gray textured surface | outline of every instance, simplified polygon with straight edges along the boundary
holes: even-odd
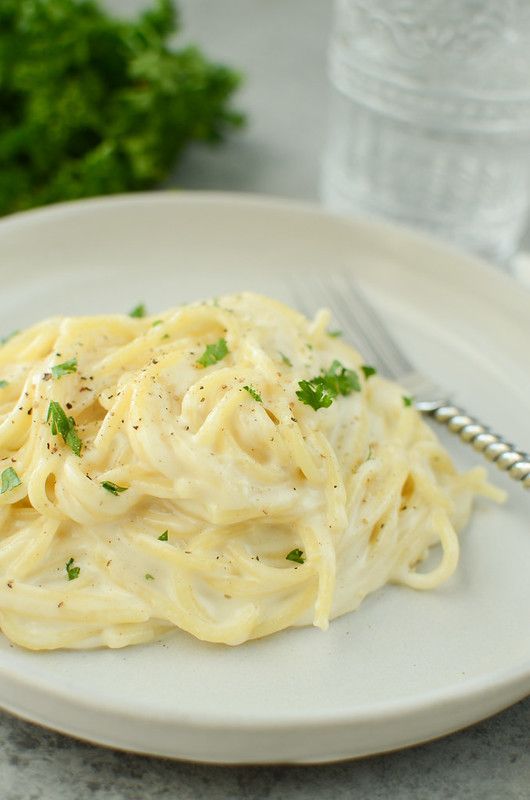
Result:
[[[264,800],[329,798],[335,800],[358,798],[405,800],[528,800],[530,796],[530,698],[494,718],[438,742],[402,752],[344,764],[310,767],[213,767],[176,763],[115,752],[84,744],[0,713],[0,800],[201,800],[242,799]],[[188,37],[204,43],[212,55],[240,66],[247,73],[247,83],[239,103],[248,112],[253,124],[221,149],[212,152],[200,148],[189,154],[171,182],[174,186],[251,191],[311,199],[318,197],[318,162],[324,135],[326,83],[324,74],[325,50],[331,3],[326,0],[184,0],[183,7]],[[141,0],[107,0],[107,4],[119,11],[141,6]]]
[[[342,764],[308,767],[218,767],[171,762],[99,749],[6,717],[0,719],[0,797],[4,800],[227,800],[300,800],[369,798],[373,800],[504,800],[527,800],[530,795],[530,755],[528,744],[530,721],[530,703],[529,699],[500,715],[452,737],[407,751]]]

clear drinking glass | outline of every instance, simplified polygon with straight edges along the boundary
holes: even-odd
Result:
[[[530,0],[336,0],[334,31],[330,42],[329,65],[332,94],[329,133],[322,174],[322,193],[325,204],[335,210],[363,212],[386,216],[430,231],[500,263],[506,263],[516,249],[526,226],[530,201]]]

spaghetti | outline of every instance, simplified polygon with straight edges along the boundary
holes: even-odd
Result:
[[[458,563],[458,532],[466,522],[476,493],[500,500],[502,494],[488,485],[481,467],[459,475],[447,453],[413,407],[405,405],[400,387],[370,372],[356,351],[327,332],[329,314],[322,310],[312,322],[280,303],[248,292],[169,311],[157,318],[120,316],[50,319],[14,336],[0,348],[0,627],[9,640],[30,649],[117,647],[149,641],[176,627],[204,640],[235,645],[291,626],[310,623],[326,629],[329,619],[355,609],[368,594],[389,581],[428,590],[448,579]],[[441,562],[430,574],[416,570],[433,544],[442,545]]]

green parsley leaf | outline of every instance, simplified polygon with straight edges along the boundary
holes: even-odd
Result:
[[[133,309],[129,312],[129,316],[133,318],[142,318],[146,316],[147,312],[145,304],[142,303],[138,305]]]
[[[163,324],[163,320],[159,319],[157,320],[156,320],[152,323],[152,327],[156,327],[162,324]]]
[[[296,392],[297,397],[304,403],[311,406],[315,411],[321,408],[328,408],[338,395],[347,396],[354,391],[361,391],[361,387],[358,374],[353,370],[348,369],[335,359],[329,369],[318,376],[308,381],[304,380],[299,382],[300,390]]]
[[[251,386],[246,385],[242,388],[247,391],[254,400],[261,403],[262,399],[259,393]]]
[[[324,373],[323,378],[330,393],[335,393],[335,396],[339,395],[348,396],[354,391],[361,392],[361,386],[358,375],[354,370],[346,369],[339,361],[334,360],[330,368]]]
[[[19,477],[14,468],[9,467],[1,473],[1,482],[0,495],[5,493],[21,485],[21,481]]]
[[[280,351],[279,352],[283,363],[290,367],[294,366],[293,365],[291,361],[285,354]]]
[[[108,481],[102,481],[101,486],[107,491],[116,496],[123,492],[127,491],[127,487],[123,487],[119,486],[112,482]]]
[[[159,541],[168,541],[168,530],[165,531],[165,532],[161,534],[158,538]]]
[[[2,346],[6,344],[13,338],[21,332],[18,330],[16,330],[0,339],[0,346]]]
[[[312,407],[316,411],[322,408],[328,408],[332,403],[335,395],[330,393],[321,376],[309,381],[303,380],[299,382],[300,389],[295,393],[301,402]]]
[[[4,389],[5,388],[9,385],[8,381],[4,380],[0,380],[0,389]]]
[[[409,407],[413,405],[414,399],[412,396],[406,396],[402,396],[403,403],[405,407]]]
[[[77,358],[73,358],[58,365],[52,367],[51,371],[54,379],[58,379],[65,375],[77,372]]]
[[[215,344],[207,345],[203,355],[198,359],[196,363],[201,366],[204,367],[210,366],[222,360],[229,352],[225,338],[220,338]]]
[[[342,336],[343,334],[344,333],[340,330],[334,330],[332,331],[328,331],[328,335],[333,338],[337,338]]]
[[[75,421],[72,417],[68,417],[59,403],[55,401],[51,401],[48,409],[46,421],[50,423],[52,435],[56,435],[60,434],[67,445],[73,451],[75,455],[79,456],[82,448],[82,442],[75,430]]]
[[[146,580],[154,580],[154,576],[148,573],[146,573],[144,577],[145,577]]]
[[[305,557],[301,549],[295,548],[287,554],[286,559],[295,562],[302,564],[305,562]]]
[[[377,370],[375,367],[368,365],[361,365],[361,369],[366,379],[376,374],[377,374]]]
[[[80,573],[80,567],[76,566],[73,566],[75,558],[71,557],[65,566],[69,581],[77,579]]]

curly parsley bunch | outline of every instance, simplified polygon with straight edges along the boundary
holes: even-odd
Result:
[[[155,0],[154,6],[133,22],[111,18],[93,0],[0,0],[0,214],[62,200],[147,188],[164,179],[185,147],[194,140],[218,142],[228,130],[242,124],[242,116],[231,109],[230,98],[241,80],[238,74],[226,67],[210,63],[197,48],[189,47],[176,52],[168,47],[168,38],[178,29],[172,0]]]

